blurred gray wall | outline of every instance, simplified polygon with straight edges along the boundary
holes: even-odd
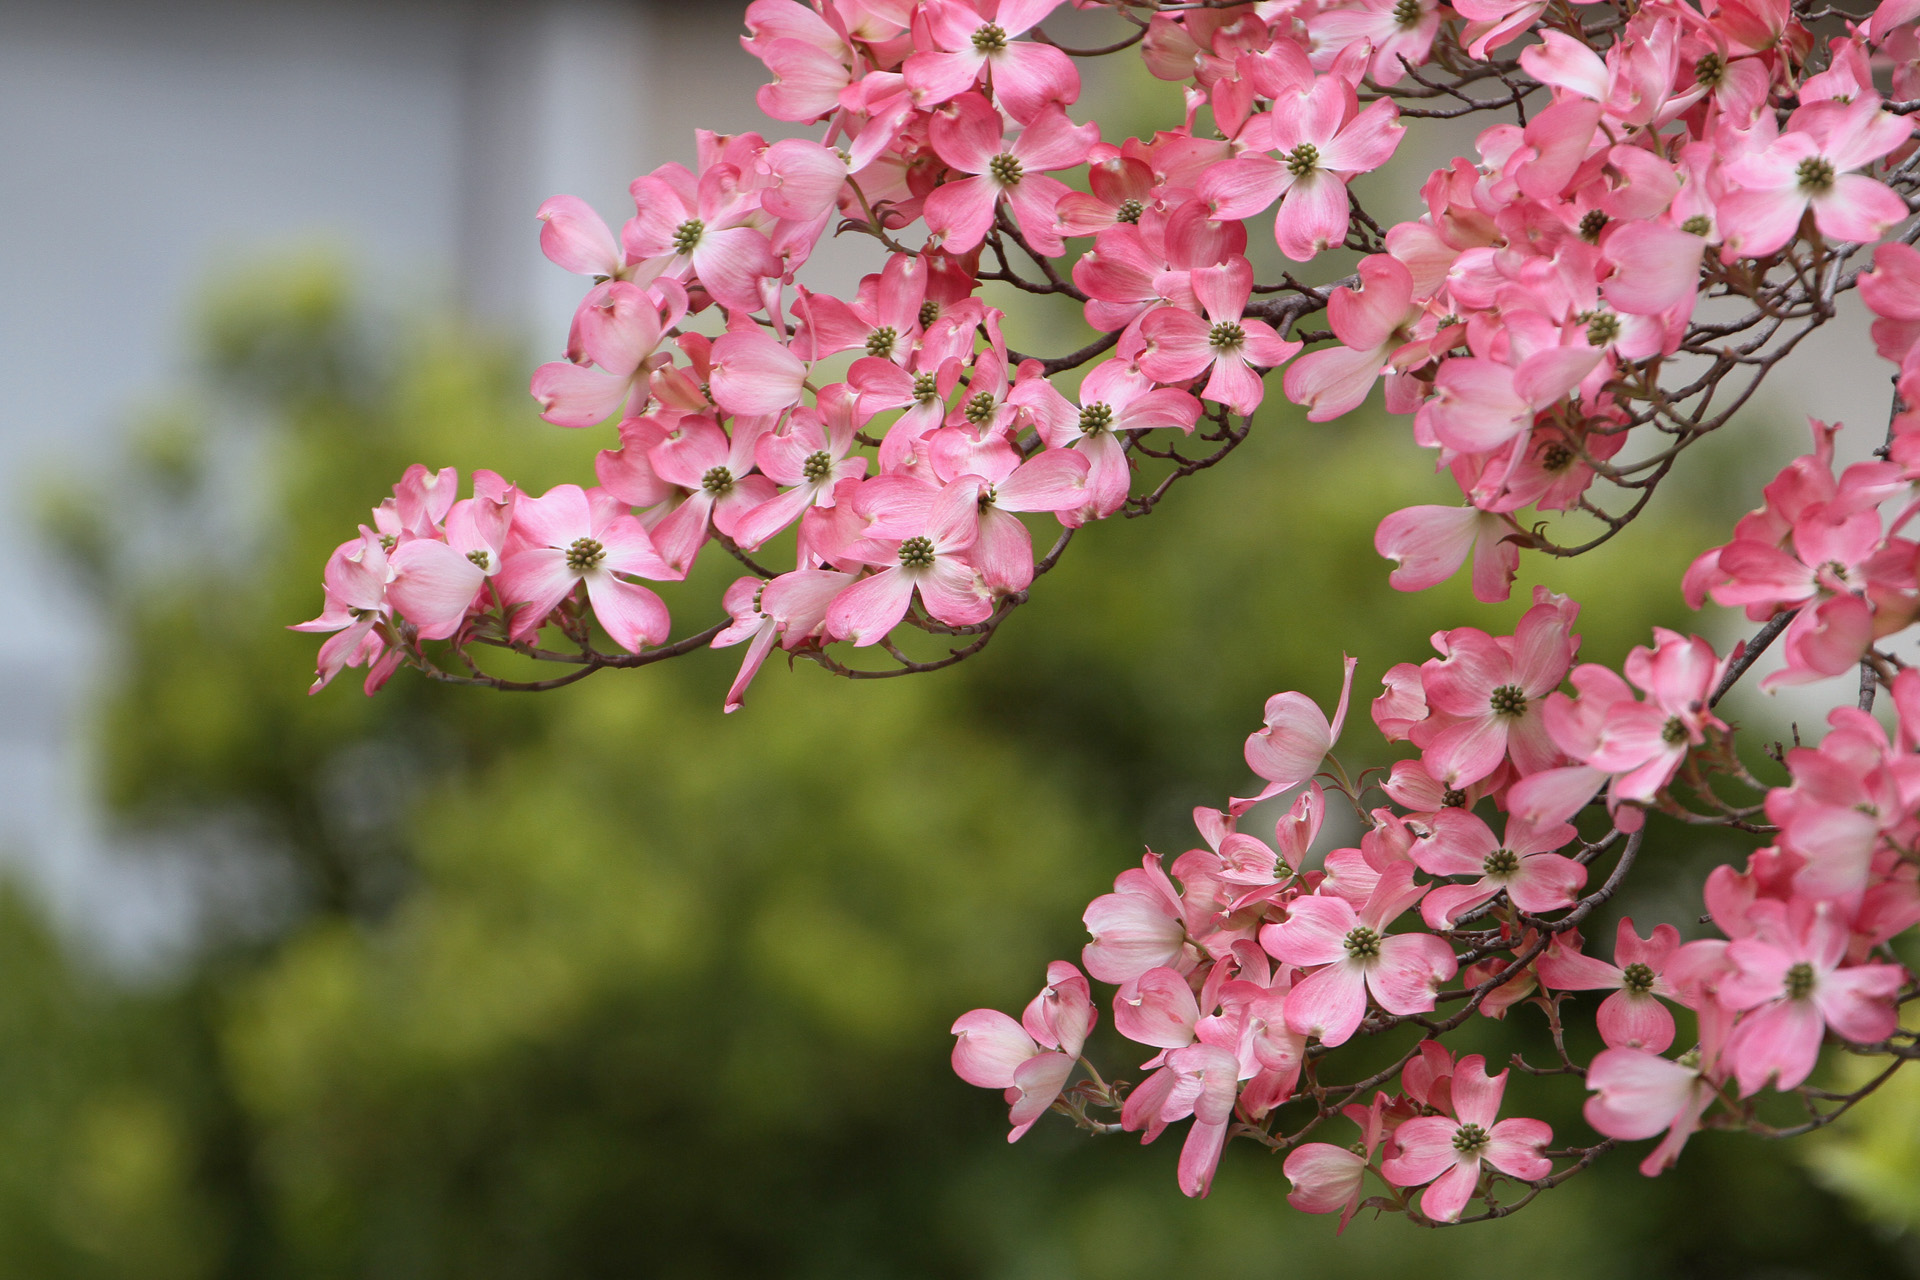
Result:
[[[168,873],[165,859],[117,857],[89,799],[83,711],[89,682],[114,653],[35,541],[27,493],[35,475],[54,465],[69,472],[110,449],[132,410],[165,394],[190,373],[187,321],[199,289],[224,266],[316,240],[338,247],[377,306],[401,312],[456,306],[529,342],[528,351],[557,354],[582,284],[539,254],[534,208],[562,190],[586,197],[618,226],[631,177],[668,159],[691,160],[693,124],[749,126],[762,69],[738,48],[740,3],[677,4],[576,0],[0,0],[0,478],[0,598],[13,602],[12,624],[0,629],[0,852],[26,860],[62,917],[130,961],[167,951],[191,932],[193,891]]]

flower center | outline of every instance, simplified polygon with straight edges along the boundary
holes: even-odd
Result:
[[[1542,451],[1541,462],[1543,469],[1551,473],[1559,473],[1571,464],[1575,456],[1572,450],[1563,443],[1556,441],[1548,444]]]
[[[1297,178],[1302,178],[1314,172],[1319,163],[1319,152],[1314,144],[1302,142],[1286,155],[1285,162],[1290,173]]]
[[[1493,690],[1489,698],[1490,708],[1495,714],[1512,718],[1516,718],[1524,714],[1527,708],[1528,700],[1524,690],[1514,685],[1503,685]]]
[[[1788,969],[1785,976],[1786,994],[1788,999],[1796,1000],[1806,998],[1813,990],[1815,983],[1815,973],[1812,965],[1805,962],[1795,964]]]
[[[1685,220],[1680,228],[1684,231],[1695,236],[1704,237],[1711,233],[1712,225],[1710,219],[1703,215],[1694,215]]]
[[[934,544],[926,536],[915,536],[904,541],[901,545],[899,553],[899,563],[903,568],[924,568],[932,566],[935,559]]]
[[[1664,724],[1661,733],[1662,740],[1670,745],[1674,745],[1686,741],[1689,735],[1687,727],[1679,716],[1671,716]]]
[[[716,466],[703,473],[702,486],[705,491],[716,496],[722,494],[731,488],[735,478],[726,466]]]
[[[1698,85],[1710,88],[1718,86],[1723,79],[1726,71],[1726,59],[1716,51],[1710,51],[1701,57],[1696,66],[1695,78]]]
[[[830,476],[834,467],[834,461],[829,452],[822,450],[810,454],[803,463],[803,472],[807,481],[818,483]]]
[[[1236,350],[1245,343],[1245,332],[1240,324],[1233,322],[1221,322],[1213,325],[1209,332],[1209,345],[1221,352]]]
[[[1441,807],[1452,808],[1465,808],[1467,801],[1467,794],[1463,789],[1449,788],[1443,792],[1441,799]]]
[[[914,399],[922,404],[929,404],[935,401],[939,395],[936,374],[929,372],[915,374],[913,394]]]
[[[1656,979],[1654,971],[1646,964],[1636,962],[1625,967],[1623,971],[1623,984],[1625,989],[1634,994],[1645,994],[1650,991]]]
[[[1144,210],[1142,203],[1134,199],[1127,199],[1118,206],[1115,216],[1117,222],[1137,224]]]
[[[1599,209],[1592,209],[1585,214],[1578,225],[1578,232],[1582,239],[1589,243],[1597,243],[1600,234],[1609,221],[1609,216]]]
[[[1515,875],[1519,868],[1520,858],[1513,850],[1502,848],[1493,851],[1487,855],[1483,862],[1483,872],[1487,877],[1495,879],[1507,879]]]
[[[1408,29],[1418,25],[1423,15],[1422,7],[1418,0],[1398,0],[1392,13],[1393,20],[1401,29]]]
[[[971,396],[967,402],[964,413],[967,420],[976,425],[981,425],[991,420],[997,410],[997,402],[992,393],[982,391]]]
[[[979,53],[990,54],[1005,51],[1008,43],[1007,36],[1003,28],[993,23],[986,23],[976,29],[971,38],[972,45]]]
[[[993,158],[989,164],[989,171],[993,178],[1003,186],[1017,185],[1022,179],[1023,167],[1018,158],[1009,153],[1004,153]]]
[[[870,356],[879,357],[887,357],[891,355],[898,338],[897,330],[890,326],[882,326],[871,333],[865,343],[865,349]]]
[[[1079,420],[1079,427],[1084,435],[1096,435],[1110,427],[1114,415],[1111,407],[1101,401],[1082,408]]]
[[[1344,938],[1343,945],[1349,956],[1359,960],[1377,957],[1380,952],[1381,937],[1373,928],[1362,925],[1354,928]]]
[[[1463,1155],[1476,1155],[1489,1145],[1490,1138],[1486,1130],[1477,1124],[1469,1123],[1458,1127],[1452,1141],[1453,1147]]]
[[[483,570],[489,569],[491,565],[490,553],[484,549],[477,549],[467,553],[466,558],[472,563]]]
[[[691,252],[701,240],[705,230],[705,224],[701,219],[695,218],[682,222],[675,230],[673,236],[673,244],[676,253],[685,254]]]
[[[1816,156],[1803,160],[1796,170],[1800,188],[1804,191],[1813,194],[1824,193],[1834,186],[1836,174],[1833,164],[1825,158]]]
[[[1613,342],[1620,336],[1621,322],[1615,313],[1597,310],[1587,314],[1586,338],[1591,347],[1603,347]]]
[[[940,304],[936,301],[929,299],[921,304],[918,314],[918,322],[922,330],[929,327],[940,317]]]
[[[586,572],[598,566],[605,558],[605,550],[601,542],[590,537],[583,537],[573,541],[566,554],[566,563],[568,568],[576,572]]]
[[[380,536],[380,542],[383,549],[387,551],[391,551],[397,546],[398,540],[397,535],[388,534]]]

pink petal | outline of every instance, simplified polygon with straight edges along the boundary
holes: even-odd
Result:
[[[1013,1086],[1017,1068],[1040,1051],[1017,1020],[998,1010],[977,1009],[959,1017],[950,1030],[958,1037],[952,1052],[952,1063],[956,1074],[967,1083],[984,1088],[1005,1089]]]
[[[1318,1037],[1322,1043],[1331,1046],[1342,1044],[1350,1038],[1365,1014],[1367,981],[1365,972],[1352,960],[1342,960],[1309,974],[1288,992],[1285,1013],[1286,1024],[1295,1034]]]
[[[1642,1049],[1654,1054],[1663,1053],[1672,1043],[1676,1033],[1673,1015],[1659,999],[1650,994],[1636,995],[1623,989],[1616,992],[1603,1001],[1596,1015],[1597,1027],[1610,1048]]]
[[[859,581],[836,596],[826,615],[827,632],[835,638],[849,640],[858,647],[876,643],[892,630],[904,616],[913,594],[914,580],[900,569],[891,568]]]
[[[671,632],[670,614],[659,596],[649,589],[620,579],[607,572],[598,572],[586,576],[588,594],[596,617],[615,642],[630,652],[637,653],[645,648],[663,643]]]
[[[551,261],[569,271],[588,276],[614,276],[623,265],[619,250],[604,220],[584,201],[573,195],[559,195],[547,199],[535,213],[541,222],[540,241],[542,250]]]
[[[1380,1005],[1390,1013],[1401,1015],[1430,1011],[1435,1007],[1437,987],[1454,976],[1459,965],[1453,951],[1444,940],[1429,934],[1410,933],[1394,935],[1382,940],[1379,961],[1366,972],[1367,985]]]
[[[1479,1160],[1457,1162],[1432,1182],[1420,1199],[1420,1211],[1427,1217],[1436,1221],[1451,1222],[1458,1218],[1471,1198],[1479,1178]]]

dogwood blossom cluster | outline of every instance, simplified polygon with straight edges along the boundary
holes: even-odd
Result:
[[[1433,637],[1439,656],[1389,670],[1371,714],[1383,737],[1418,753],[1352,778],[1330,754],[1344,727],[1353,662],[1332,720],[1303,694],[1277,694],[1244,751],[1264,790],[1194,814],[1202,843],[1170,864],[1152,852],[1087,907],[1081,966],[1057,960],[1023,1018],[977,1009],[955,1022],[954,1070],[971,1084],[1005,1091],[1017,1140],[1049,1108],[1095,1131],[1139,1132],[1146,1143],[1187,1121],[1176,1177],[1186,1195],[1206,1195],[1227,1139],[1242,1136],[1283,1152],[1294,1207],[1349,1218],[1361,1206],[1404,1213],[1428,1225],[1502,1215],[1584,1168],[1618,1143],[1661,1137],[1640,1165],[1651,1176],[1673,1165],[1690,1135],[1706,1125],[1774,1134],[1817,1128],[1873,1090],[1841,1095],[1809,1088],[1824,1042],[1886,1059],[1884,1076],[1920,1053],[1897,1011],[1920,987],[1886,945],[1920,920],[1920,668],[1891,677],[1894,732],[1859,706],[1835,708],[1822,742],[1783,753],[1788,782],[1768,788],[1746,771],[1714,706],[1740,673],[1747,649],[1722,659],[1705,640],[1660,629],[1616,671],[1578,662],[1577,605],[1541,589],[1511,636],[1462,627]],[[1706,878],[1705,904],[1716,935],[1688,941],[1668,922],[1645,934],[1623,917],[1610,947],[1591,949],[1579,926],[1618,892],[1635,863],[1649,811],[1769,834],[1773,842]],[[1455,1055],[1447,1036],[1519,1008],[1538,1008],[1549,1022],[1560,1061],[1546,1068],[1513,1057],[1525,1083],[1583,1081],[1590,1134],[1561,1141],[1542,1120],[1501,1113],[1512,1068],[1492,1073],[1483,1054]],[[1113,1030],[1136,1047],[1132,1084],[1083,1056],[1097,1016],[1091,980],[1110,985]],[[1349,1079],[1337,1049],[1360,1036],[1396,1045],[1392,1064]],[[1330,793],[1354,808],[1359,842],[1321,850]],[[1566,1048],[1566,1018],[1590,1013],[1605,1048],[1583,1063]],[[1757,1095],[1800,1092],[1811,1118],[1794,1127],[1770,1123]],[[1256,804],[1291,797],[1268,839],[1245,828]],[[1754,803],[1735,806],[1715,791],[1714,776],[1758,794]],[[1352,1146],[1322,1140],[1345,1117],[1361,1129]]]
[[[753,0],[743,47],[771,73],[758,104],[801,137],[697,133],[696,162],[638,176],[616,227],[572,195],[540,206],[540,244],[555,265],[587,278],[563,354],[531,377],[541,418],[603,440],[592,474],[535,495],[492,473],[414,466],[326,565],[317,690],[352,665],[373,693],[403,664],[448,682],[535,691],[712,647],[743,649],[730,712],[775,648],[849,678],[925,673],[978,654],[1089,522],[1150,513],[1172,485],[1229,459],[1272,397],[1328,423],[1381,393],[1462,498],[1383,514],[1375,542],[1402,591],[1469,573],[1480,600],[1507,599],[1523,549],[1563,558],[1599,548],[1639,515],[1695,443],[1743,423],[1766,376],[1843,308],[1865,306],[1896,380],[1891,428],[1873,459],[1837,469],[1829,425],[1682,583],[1691,604],[1741,608],[1760,630],[1734,654],[1664,630],[1618,669],[1579,661],[1573,602],[1543,590],[1510,636],[1460,626],[1434,637],[1439,656],[1388,670],[1372,716],[1385,739],[1418,754],[1352,779],[1328,755],[1343,725],[1295,692],[1273,698],[1246,758],[1266,789],[1197,816],[1204,847],[1129,871],[1089,911],[1085,971],[1060,961],[1022,1019],[978,1010],[956,1024],[959,1074],[1010,1096],[1016,1138],[1049,1109],[1152,1137],[1187,1122],[1180,1185],[1203,1194],[1229,1135],[1284,1149],[1298,1207],[1349,1215],[1363,1202],[1444,1223],[1513,1182],[1530,1198],[1621,1142],[1667,1133],[1653,1172],[1703,1123],[1773,1132],[1755,1097],[1798,1090],[1820,1125],[1856,1101],[1808,1085],[1825,1041],[1901,1063],[1917,1053],[1895,1010],[1913,991],[1887,945],[1914,922],[1920,682],[1898,650],[1920,610],[1920,545],[1909,535],[1920,472],[1920,146],[1920,0],[1887,0],[1858,20],[1797,0],[1649,0],[1634,6],[1511,0]],[[1587,1081],[1594,1144],[1558,1148],[1540,1121],[1507,1116],[1509,1071],[1448,1046],[1449,1032],[1530,1001],[1554,1022],[1598,990],[1599,1057],[1537,1070]],[[1623,922],[1611,958],[1588,954],[1579,929],[1629,874],[1651,813],[1771,841],[1705,886],[1714,939]],[[1777,752],[1787,782],[1756,779],[1714,706],[1766,649],[1769,688],[1859,676],[1819,744]],[[1382,226],[1354,184],[1392,166],[1409,126],[1485,116],[1472,148],[1424,178],[1418,217]],[[1079,107],[1084,63],[1134,50],[1179,99],[1150,137],[1113,137]],[[1153,1052],[1134,1085],[1096,1075],[1082,1054],[1095,1021],[1089,978],[1114,986],[1114,1030]],[[1067,298],[1086,327],[1054,351],[1020,352],[1006,338],[1026,298]],[[836,294],[807,269],[824,236],[871,240],[871,272]],[[1391,1068],[1337,1083],[1340,1045],[1418,1031]],[[1317,845],[1331,793],[1351,805],[1364,834],[1330,853]],[[1070,49],[1045,30],[1071,7],[1112,42]],[[569,669],[544,681],[489,670],[495,650]],[[684,585],[704,554],[737,563],[729,587]],[[1262,803],[1289,803],[1270,843],[1238,827]],[[1343,1115],[1362,1129],[1353,1149],[1318,1140]],[[1884,691],[1898,714],[1891,735],[1871,711]]]

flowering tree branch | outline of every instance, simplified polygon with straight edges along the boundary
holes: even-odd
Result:
[[[1395,589],[1423,590],[1470,566],[1478,599],[1506,600],[1523,550],[1563,559],[1599,550],[1642,515],[1701,440],[1746,425],[1760,388],[1821,327],[1860,305],[1897,380],[1892,425],[1874,460],[1837,470],[1827,423],[1681,583],[1690,605],[1742,608],[1758,631],[1731,654],[1661,629],[1618,670],[1579,661],[1578,604],[1542,588],[1511,636],[1461,626],[1434,637],[1438,656],[1387,670],[1371,718],[1406,758],[1352,780],[1336,758],[1354,667],[1331,719],[1298,692],[1275,695],[1244,751],[1264,790],[1195,814],[1203,847],[1126,871],[1088,910],[1084,968],[1060,960],[1022,1017],[976,1009],[954,1024],[960,1076],[1006,1093],[1015,1139],[1051,1110],[1094,1133],[1185,1131],[1178,1184],[1204,1195],[1229,1137],[1283,1151],[1295,1207],[1349,1217],[1365,1206],[1432,1226],[1505,1217],[1623,1144],[1665,1135],[1640,1167],[1660,1173],[1701,1126],[1783,1138],[1831,1123],[1920,1052],[1897,1012],[1920,991],[1888,945],[1920,921],[1920,676],[1895,649],[1920,614],[1920,546],[1902,532],[1920,512],[1920,146],[1920,4],[1886,0],[1862,23],[1805,0],[1550,5],[1541,0],[1072,1],[1114,24],[1106,43],[1069,48],[1042,29],[1064,0],[754,0],[744,47],[770,69],[760,107],[813,137],[698,134],[699,164],[641,175],[619,234],[570,195],[538,210],[546,255],[589,281],[561,358],[535,371],[531,392],[549,424],[618,431],[590,479],[530,495],[494,473],[412,468],[326,565],[317,689],[353,665],[373,693],[403,665],[448,682],[532,692],[713,647],[746,646],[729,712],[775,648],[852,680],[934,672],[979,654],[1090,522],[1151,514],[1175,484],[1231,461],[1272,389],[1318,423],[1357,411],[1378,385],[1463,498],[1387,514],[1375,537]],[[1744,867],[1719,866],[1703,886],[1712,938],[1622,921],[1608,960],[1579,931],[1630,879],[1650,820],[1755,837]],[[1770,652],[1765,688],[1846,678],[1821,742],[1769,748],[1789,782],[1756,780],[1715,707]],[[1527,1089],[1584,1088],[1593,1141],[1559,1147],[1541,1120],[1501,1116],[1509,1076],[1447,1038],[1517,1008],[1545,1016],[1557,1063],[1516,1065]],[[1150,137],[1112,140],[1073,117],[1086,61],[1135,53],[1185,106]],[[1391,165],[1409,121],[1483,117],[1474,151],[1425,176],[1420,217],[1389,223],[1349,183]],[[711,542],[742,565],[716,622],[677,641],[665,599]],[[870,238],[876,258],[851,298],[812,289],[807,259],[830,228]],[[1152,1053],[1131,1084],[1083,1053],[1096,1016],[1089,978],[1112,985],[1115,1030]],[[1077,307],[1086,327],[1033,356],[1007,347],[1004,307]],[[1812,1086],[1823,1046],[1887,1061],[1850,1094]],[[1606,1049],[1582,1062],[1564,1022],[1587,990],[1611,991],[1592,1014]],[[551,680],[508,680],[485,669],[492,649],[570,668]],[[1351,806],[1364,833],[1355,847],[1319,846],[1328,797]],[[1390,1066],[1343,1071],[1355,1036],[1398,1038]],[[1256,285],[1254,234],[1296,266]],[[1240,828],[1264,802],[1284,807],[1270,842]],[[1353,1148],[1317,1140],[1346,1120],[1360,1129]],[[1892,732],[1871,714],[1882,690],[1894,703]]]

